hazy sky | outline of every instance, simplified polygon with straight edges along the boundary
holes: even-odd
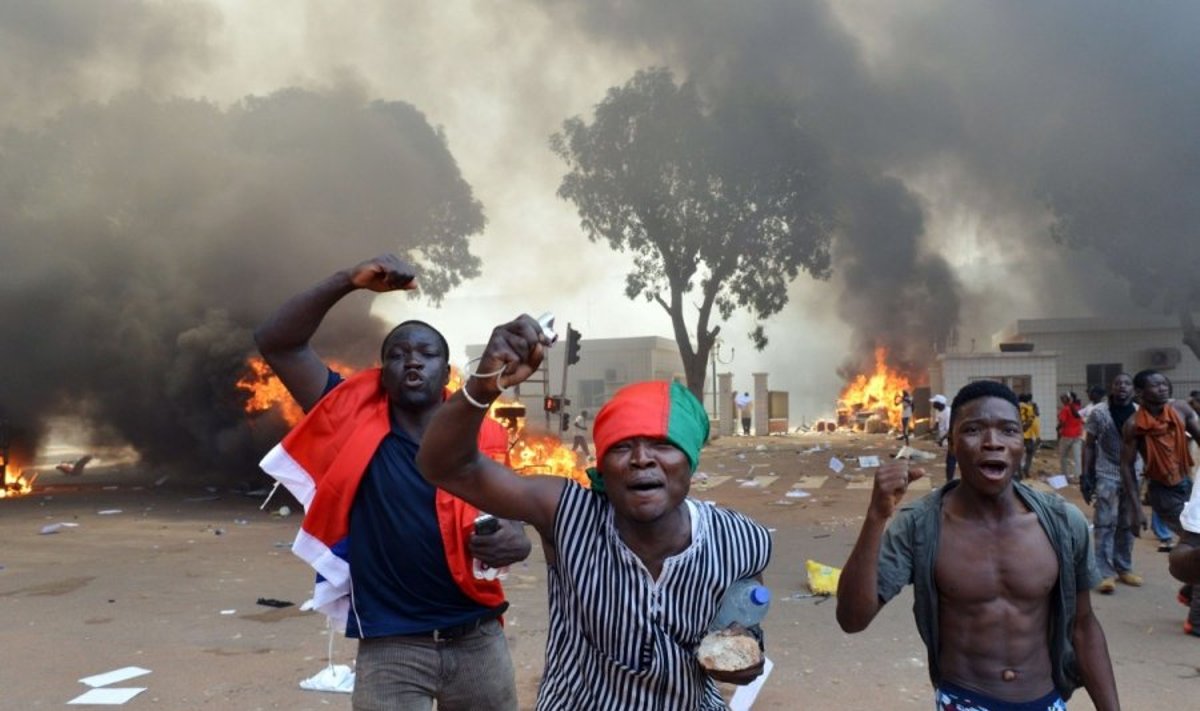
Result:
[[[548,148],[548,139],[569,116],[583,115],[641,67],[666,66],[715,97],[748,88],[784,95],[838,163],[847,216],[829,283],[799,277],[789,306],[766,325],[771,346],[757,354],[744,336],[755,324],[741,316],[722,329],[737,389],[749,388],[751,371],[769,371],[771,388],[791,391],[794,421],[829,413],[841,383],[837,369],[859,361],[872,338],[912,348],[956,325],[960,348],[990,348],[990,335],[1017,318],[1094,315],[1127,308],[1128,291],[1095,254],[1065,250],[1050,240],[1046,196],[1074,190],[1101,196],[1171,191],[1196,170],[1173,165],[1196,150],[1199,5],[1074,1],[1055,4],[862,0],[657,1],[583,0],[305,2],[12,0],[0,6],[0,127],[5,130],[0,218],[5,242],[0,305],[8,312],[48,292],[86,288],[122,271],[92,269],[114,250],[85,226],[56,217],[89,200],[125,202],[106,211],[109,232],[132,254],[155,255],[124,273],[153,270],[158,286],[121,287],[155,305],[165,323],[192,317],[210,291],[229,283],[245,289],[244,308],[225,304],[193,324],[174,324],[208,349],[210,333],[229,341],[218,352],[233,353],[265,309],[332,270],[410,243],[405,234],[386,239],[369,204],[382,183],[421,200],[421,174],[334,160],[314,155],[308,164],[271,148],[271,111],[288,110],[284,101],[245,103],[295,88],[309,92],[285,122],[296,136],[337,123],[347,145],[370,154],[370,123],[353,113],[375,100],[409,105],[443,135],[450,154],[488,222],[469,247],[481,260],[481,275],[450,291],[439,309],[401,294],[381,297],[374,310],[390,319],[413,316],[436,322],[459,350],[516,313],[551,310],[591,338],[671,333],[661,308],[622,296],[627,258],[583,237],[574,208],[554,195],[566,167]],[[62,185],[38,174],[47,154],[69,167],[75,155],[114,170],[76,174]],[[173,244],[160,230],[137,236],[140,213],[168,208],[180,206],[164,224],[188,236]],[[340,218],[309,219],[306,204],[326,191]],[[188,287],[192,266],[231,272]],[[9,373],[29,368],[30,353],[17,351],[4,360]],[[55,393],[33,411],[55,411],[70,393]],[[95,249],[104,253],[62,266],[61,255]],[[304,164],[328,170],[302,185]],[[132,162],[143,185],[117,169]],[[163,297],[163,283],[191,293]],[[10,330],[31,322],[2,315]],[[104,181],[125,181],[118,198]],[[54,361],[40,374],[54,382]]]

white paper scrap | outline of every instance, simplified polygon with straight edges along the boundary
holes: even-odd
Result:
[[[879,456],[869,455],[867,456],[860,456],[858,459],[859,466],[862,468],[880,467],[880,461]]]
[[[236,609],[227,609],[225,610],[221,610],[220,613],[222,615],[232,615],[236,614]]]
[[[128,680],[140,676],[151,673],[151,670],[135,666],[129,666],[115,670],[79,679],[79,682],[92,687],[100,687]]]
[[[799,489],[794,489],[787,492],[784,496],[791,498],[802,498],[809,497],[810,493],[806,491]]]
[[[763,673],[750,684],[738,687],[730,701],[730,711],[749,711],[762,687],[773,669],[773,663],[768,657],[764,657]]]
[[[68,705],[120,705],[124,704],[147,688],[94,688],[67,702]]]
[[[845,466],[843,462],[835,456],[830,458],[829,464],[829,468],[836,473],[840,473],[844,470]]]
[[[109,515],[118,514],[122,513],[122,509],[107,509],[98,511],[98,515]]]
[[[1046,483],[1055,489],[1061,489],[1067,487],[1069,482],[1066,476],[1062,475],[1054,475],[1046,479]]]
[[[355,674],[347,665],[331,665],[309,678],[299,682],[301,689],[344,693],[353,693]]]

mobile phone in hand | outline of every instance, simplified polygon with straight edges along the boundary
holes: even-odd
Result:
[[[484,513],[475,518],[474,525],[474,532],[478,535],[489,535],[498,531],[500,522],[496,517],[490,514]]]

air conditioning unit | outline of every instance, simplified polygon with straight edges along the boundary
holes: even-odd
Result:
[[[1181,357],[1181,353],[1179,349],[1174,347],[1148,348],[1145,353],[1145,361],[1148,367],[1157,370],[1163,370],[1175,368],[1179,364]]]

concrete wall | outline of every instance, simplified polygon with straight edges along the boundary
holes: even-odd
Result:
[[[1054,424],[1058,404],[1057,393],[1060,388],[1058,381],[1057,366],[1059,356],[1056,352],[997,353],[943,354],[938,356],[937,381],[931,368],[931,383],[938,382],[942,388],[933,393],[942,392],[951,402],[960,388],[975,380],[1029,377],[1031,384],[1030,392],[1041,413],[1042,440],[1056,440]]]
[[[1087,364],[1117,364],[1131,375],[1145,368],[1156,368],[1172,380],[1176,397],[1186,397],[1189,390],[1200,389],[1200,362],[1190,350],[1181,343],[1182,333],[1177,319],[1165,317],[1148,318],[1042,319],[1016,321],[994,336],[993,341],[996,346],[1003,342],[1034,343],[1035,352],[1050,351],[1057,353],[1058,391],[1075,390],[1086,402]],[[1172,367],[1156,366],[1152,356],[1164,350],[1179,356],[1178,363]],[[1106,387],[1109,383],[1098,383]]]

